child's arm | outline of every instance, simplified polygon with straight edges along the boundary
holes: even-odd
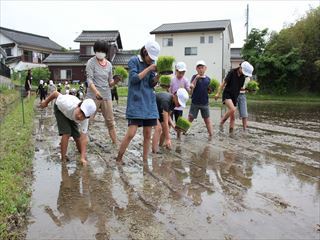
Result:
[[[50,102],[58,97],[60,93],[56,91],[53,92],[53,93],[48,96],[45,100],[40,103],[40,107],[43,108],[47,107]]]
[[[214,97],[216,101],[220,96],[221,90],[222,92],[226,84],[225,78],[222,83],[221,83],[215,96]]]

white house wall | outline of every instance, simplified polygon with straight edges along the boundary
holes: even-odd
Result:
[[[221,82],[222,78],[222,36],[221,32],[196,32],[192,33],[185,33],[163,34],[156,34],[155,39],[159,44],[161,48],[160,55],[170,55],[175,57],[176,61],[184,61],[187,65],[187,69],[186,76],[190,79],[193,74],[196,74],[195,65],[198,60],[204,60],[207,65],[207,70],[206,74],[211,78],[214,77]],[[185,56],[185,47],[197,47],[197,55]],[[173,46],[169,47],[163,46],[163,38],[173,38]],[[225,64],[228,61],[230,66],[230,54],[225,54],[224,58],[229,58],[224,60]],[[205,44],[200,44],[200,36],[205,36]],[[208,37],[213,35],[213,43],[208,43]]]

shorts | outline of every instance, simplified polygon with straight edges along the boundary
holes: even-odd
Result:
[[[175,122],[177,122],[178,118],[183,116],[183,110],[173,110],[172,114],[171,112],[171,116],[172,120],[174,115]]]
[[[105,124],[109,131],[115,127],[114,124],[114,116],[113,111],[112,100],[99,100],[95,99],[94,101],[96,105],[97,110],[100,108],[105,121]]]
[[[237,107],[237,99],[234,97],[236,96],[234,96],[228,92],[224,91],[222,96],[222,100],[223,104],[225,104],[225,100],[227,99],[231,99],[235,107],[236,105]]]
[[[237,101],[238,103],[238,107],[240,118],[246,118],[248,117],[247,106],[246,95],[244,93],[240,93],[237,100],[239,101]]]
[[[196,119],[198,115],[199,109],[201,112],[201,114],[202,118],[206,118],[210,117],[209,106],[210,105],[198,105],[191,103],[191,106],[189,111],[189,115],[194,119]]]
[[[143,127],[156,126],[157,124],[157,119],[128,119],[128,126],[134,125],[138,125],[138,127]]]
[[[60,136],[66,134],[70,135],[74,138],[79,138],[80,136],[78,125],[76,122],[71,120],[64,115],[58,108],[56,104],[54,104],[54,112],[57,122],[59,134]]]

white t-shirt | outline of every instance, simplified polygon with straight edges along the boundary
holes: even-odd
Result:
[[[84,133],[88,133],[87,132],[89,121],[89,119],[86,119],[82,121],[78,121],[76,120],[74,115],[74,111],[78,106],[81,101],[75,96],[71,95],[67,95],[59,94],[55,103],[60,111],[69,119],[76,122],[80,125],[80,132]]]

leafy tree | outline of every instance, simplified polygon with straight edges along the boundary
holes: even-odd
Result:
[[[33,76],[32,82],[34,85],[38,85],[40,80],[41,80],[41,79],[45,81],[49,80],[51,72],[50,74],[50,72],[48,68],[33,68],[32,71],[32,78]]]

